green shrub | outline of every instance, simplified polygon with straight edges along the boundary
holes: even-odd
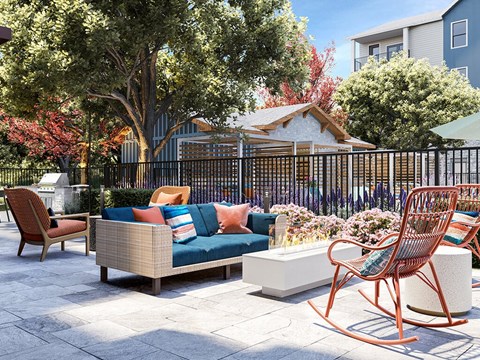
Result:
[[[155,189],[105,189],[105,198],[104,207],[119,207],[142,206],[148,205],[151,197]],[[71,204],[66,205],[66,213],[84,212],[88,212],[89,206],[89,191],[84,191],[80,193],[79,199],[74,199]],[[91,214],[100,214],[100,189],[91,189]]]

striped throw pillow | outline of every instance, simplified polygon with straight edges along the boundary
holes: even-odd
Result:
[[[471,227],[458,223],[458,221],[470,223],[475,223],[479,215],[479,212],[471,212],[455,211],[450,224],[448,228],[444,237],[444,240],[457,245],[461,244],[472,229]]]
[[[370,255],[365,261],[360,270],[361,275],[365,276],[374,275],[378,274],[385,269],[385,267],[390,259],[390,257],[394,249],[393,245],[392,247],[381,250],[371,251]],[[397,237],[392,237],[382,244],[382,246],[387,245],[397,240]]]
[[[197,236],[192,217],[187,207],[182,205],[183,206],[167,206],[163,207],[164,216],[166,224],[172,228],[173,241],[179,243],[185,243],[189,241],[194,240]]]

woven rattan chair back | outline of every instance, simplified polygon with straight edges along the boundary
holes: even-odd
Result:
[[[150,202],[155,203],[157,202],[157,199],[160,193],[162,192],[166,194],[176,194],[181,193],[181,204],[188,204],[189,199],[191,190],[190,186],[162,186],[155,190],[156,191],[152,194]]]
[[[426,264],[440,244],[449,225],[454,212],[457,201],[458,193],[453,187],[421,187],[412,190],[407,198],[406,202],[400,230],[398,237],[399,240],[392,253],[390,264],[386,266],[384,275],[391,276],[398,266],[399,272],[400,277],[405,277],[410,276]]]
[[[19,188],[13,189],[5,189],[11,211],[14,215],[14,218],[17,222],[18,227],[25,233],[35,235],[41,235],[41,231],[35,219],[34,209],[38,217],[42,226],[45,231],[50,228],[50,219],[46,208],[43,202],[38,195],[29,189]]]

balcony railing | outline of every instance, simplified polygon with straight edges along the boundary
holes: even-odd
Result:
[[[375,58],[376,61],[379,61],[381,59],[387,59],[388,53],[386,52],[384,53],[380,53],[375,55],[371,55],[357,58],[355,60],[355,71],[359,71],[363,65],[364,65],[369,61],[367,60],[371,57]]]
[[[385,59],[389,60],[392,56],[396,54],[397,53],[393,53],[383,52],[385,53],[380,53],[375,55],[371,55],[357,58],[355,58],[354,63],[354,71],[359,71],[363,65],[365,65],[370,57],[374,57],[375,60],[378,61],[381,59]],[[410,57],[410,51],[408,51],[408,57]]]

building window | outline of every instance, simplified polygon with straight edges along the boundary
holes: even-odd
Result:
[[[370,45],[369,48],[369,56],[378,56],[379,52],[379,44],[374,44],[376,45]]]
[[[403,43],[399,43],[401,44],[396,44],[387,46],[387,59],[390,60],[393,55],[403,50]]]
[[[462,67],[454,68],[451,70],[455,70],[457,71],[462,75],[466,77],[468,80],[468,67],[464,66],[466,67]]]
[[[464,47],[468,46],[468,20],[464,20],[453,22],[451,24],[451,49]]]

